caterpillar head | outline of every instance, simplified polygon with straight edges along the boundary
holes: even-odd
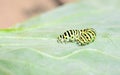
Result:
[[[59,35],[58,39],[57,37],[57,42],[60,43],[65,43],[70,40],[69,39],[67,36],[63,35]]]
[[[64,40],[63,35],[59,35],[57,39],[57,42],[60,43],[64,42]]]

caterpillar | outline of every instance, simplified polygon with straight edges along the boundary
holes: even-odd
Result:
[[[64,34],[58,36],[57,41],[59,43],[64,43],[73,42],[74,44],[74,42],[81,46],[87,45],[88,44],[92,42],[94,42],[94,41],[96,37],[96,33],[94,29],[92,28],[85,28],[87,29],[75,30],[68,30],[65,32],[64,33]]]

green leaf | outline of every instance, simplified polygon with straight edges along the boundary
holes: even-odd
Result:
[[[0,75],[120,75],[120,23],[119,18],[120,20],[120,1],[118,0],[85,0],[81,0],[75,3],[71,3],[58,8],[52,11],[33,18],[23,23],[19,24],[18,24],[14,27],[7,29],[0,30]],[[85,46],[78,46],[78,45],[74,43],[62,44],[57,43],[57,36],[58,36],[67,30],[72,29],[83,29],[85,28],[93,28],[96,30],[97,36],[95,42]]]

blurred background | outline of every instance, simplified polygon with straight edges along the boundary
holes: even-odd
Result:
[[[24,21],[27,20],[27,19],[37,15],[40,14],[44,13],[57,8],[58,7],[63,5],[67,3],[70,3],[75,1],[77,0],[0,0],[0,27],[1,29],[6,28],[8,28],[16,24]]]

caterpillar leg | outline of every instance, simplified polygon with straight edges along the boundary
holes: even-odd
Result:
[[[76,42],[79,46],[84,46],[85,45],[84,42],[79,39],[77,39]]]

